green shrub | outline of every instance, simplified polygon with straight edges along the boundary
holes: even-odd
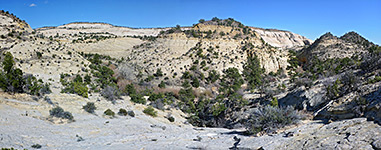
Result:
[[[185,71],[182,76],[181,78],[184,79],[190,79],[192,76],[189,71]]]
[[[207,76],[207,80],[209,83],[213,83],[216,82],[219,78],[220,77],[219,73],[215,70],[211,70],[209,73],[208,78]]]
[[[1,148],[1,150],[18,150],[13,148],[13,147],[9,148]]]
[[[91,82],[91,76],[87,74],[86,75],[84,78],[84,80],[86,84],[90,84]]]
[[[110,116],[113,117],[115,116],[115,112],[114,112],[110,109],[106,109],[108,110],[104,111],[104,115]]]
[[[341,83],[339,79],[337,79],[333,84],[328,86],[327,89],[327,97],[330,99],[334,99],[338,97],[339,97],[340,91],[339,92],[340,87],[339,87]]]
[[[68,93],[77,94],[83,97],[88,98],[88,88],[85,83],[79,82],[71,82],[60,92],[64,93]]]
[[[374,79],[370,79],[368,80],[368,84],[371,84],[381,81],[381,76],[375,76],[375,78]]]
[[[128,94],[126,95],[136,94],[136,91],[134,86],[132,83],[127,85],[126,86],[124,90],[124,93]]]
[[[292,107],[291,106],[287,107],[283,107],[279,108],[280,107],[265,106],[264,108],[260,108],[255,111],[254,112],[249,118],[246,124],[247,131],[251,134],[255,134],[262,131],[268,133],[276,131],[277,129],[285,127],[285,126],[297,123],[300,120],[304,118],[304,117],[301,113],[297,111]]]
[[[172,116],[170,116],[167,118],[170,122],[174,122],[175,120],[176,119]]]
[[[236,92],[237,90],[241,88],[241,86],[244,82],[244,79],[243,81],[242,77],[237,68],[229,68],[223,71],[224,73],[223,77],[221,80],[220,84],[221,86],[220,91],[224,93],[229,95]]]
[[[121,108],[120,107],[118,114],[118,115],[122,116],[126,116],[128,113],[125,109]]]
[[[131,101],[135,103],[144,104],[146,103],[146,100],[142,95],[138,94],[130,94]]]
[[[152,106],[150,106],[146,108],[143,110],[144,113],[153,117],[156,117],[157,115],[157,110],[156,112]]]
[[[87,104],[86,105],[82,107],[86,112],[90,113],[94,113],[94,112],[97,108],[96,109],[95,103],[91,102],[87,102]]]
[[[77,74],[73,81],[76,82],[81,82],[82,84],[83,80],[82,77],[78,74]]]
[[[157,70],[155,74],[153,75],[156,77],[162,77],[163,75],[163,73],[160,68],[157,68]]]
[[[200,85],[200,83],[197,77],[194,77],[192,82],[192,86],[196,88],[198,88]]]
[[[0,72],[0,88],[7,92],[11,92],[15,93],[16,92],[20,93],[25,92],[29,94],[40,96],[51,92],[49,86],[49,84],[43,84],[43,82],[41,79],[37,80],[33,75],[24,75],[23,77],[23,71],[19,69],[14,67],[15,61],[14,63],[13,57],[11,53],[7,52],[4,57],[4,61],[2,63],[4,72]]]
[[[166,86],[165,82],[163,81],[162,80],[158,86],[160,88],[165,88]]]
[[[182,86],[184,87],[181,90],[180,88],[179,95],[179,99],[184,102],[188,103],[188,101],[192,101],[195,97],[195,94],[194,96],[192,88],[191,86],[189,82],[190,81],[185,80]]]
[[[0,86],[3,90],[7,92],[11,92],[15,93],[16,92],[20,93],[24,91],[23,88],[22,88],[25,83],[25,82],[22,76],[23,76],[23,73],[21,69],[15,68],[14,67],[15,62],[14,62],[12,54],[10,52],[6,52],[5,55],[4,59],[2,63],[3,65],[3,69],[4,73],[2,72],[1,71],[0,78]]]
[[[106,86],[111,85],[116,83],[116,79],[117,78],[113,77],[114,71],[108,67],[106,66],[99,65],[95,65],[91,64],[90,67],[91,68],[97,71],[92,71],[94,76],[98,78],[94,80],[99,84],[101,88],[105,88]]]
[[[217,103],[213,105],[212,108],[212,112],[213,116],[218,116],[219,115],[227,109],[223,103]]]
[[[37,80],[34,76],[30,75],[26,75],[28,76],[24,77],[25,83],[24,88],[25,86],[24,91],[27,93],[33,95],[41,96],[42,95],[51,93],[51,91],[49,87],[49,84],[43,84],[43,82],[40,78],[40,80]]]
[[[40,52],[36,52],[38,60],[39,59],[42,57],[42,53]]]
[[[73,85],[73,89],[74,93],[76,93],[81,96],[87,98],[88,98],[88,89],[86,85],[80,82],[74,82]]]
[[[32,148],[39,149],[42,147],[40,144],[35,144],[31,146]]]
[[[278,107],[278,99],[275,97],[273,97],[271,103],[270,101],[270,106],[274,107]]]
[[[74,118],[70,112],[65,111],[60,107],[58,106],[54,108],[50,110],[49,109],[50,116],[60,118],[71,120],[75,119]]]
[[[135,117],[135,115],[134,111],[130,110],[129,112],[128,110],[128,115],[132,117]]]
[[[244,76],[246,81],[247,81],[248,85],[251,89],[253,89],[262,84],[262,74],[264,73],[264,69],[260,67],[260,62],[256,55],[249,57],[248,58],[246,64],[244,65],[243,76]]]
[[[154,93],[150,94],[150,95],[148,99],[150,101],[156,101],[158,99],[163,99],[164,98],[164,94],[162,93]]]

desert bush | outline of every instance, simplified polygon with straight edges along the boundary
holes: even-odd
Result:
[[[114,112],[110,109],[106,109],[108,110],[104,111],[104,115],[110,116],[113,117],[115,116],[115,112]]]
[[[42,57],[42,53],[40,52],[36,52],[38,60],[39,59]]]
[[[220,75],[216,70],[211,70],[209,73],[208,77],[206,78],[209,83],[213,83],[217,81],[219,79]]]
[[[174,122],[175,120],[176,119],[172,116],[170,116],[166,118],[171,122]]]
[[[279,106],[278,103],[278,99],[275,97],[273,97],[270,103],[270,106],[274,107],[278,107]]]
[[[44,84],[43,84],[41,89],[40,90],[39,94],[41,95],[53,93],[52,92],[50,88],[50,84],[46,83]]]
[[[94,103],[92,102],[87,102],[87,104],[82,107],[86,112],[91,113],[95,113],[93,112],[97,109]]]
[[[125,109],[121,108],[120,107],[118,114],[118,115],[122,116],[126,116],[128,113]]]
[[[148,99],[150,101],[156,101],[158,99],[163,99],[164,98],[164,94],[162,93],[154,93],[150,94],[150,95]]]
[[[127,112],[129,116],[134,117],[135,117],[135,115],[134,111],[131,110]]]
[[[190,101],[194,99],[195,98],[195,94],[194,96],[192,88],[191,86],[189,82],[190,81],[185,80],[183,84],[182,83],[183,88],[181,90],[180,88],[179,95],[179,99],[183,101],[184,102]]]
[[[35,144],[31,146],[32,148],[39,149],[42,147],[40,144]]]
[[[160,68],[157,68],[156,73],[153,75],[156,77],[162,77],[163,75],[163,73]]]
[[[91,76],[88,74],[86,74],[84,78],[84,82],[87,84],[90,84],[91,82]]]
[[[152,106],[150,106],[146,108],[143,110],[144,113],[153,117],[156,117],[157,115],[157,110],[156,112]]]
[[[221,80],[220,84],[221,86],[220,91],[224,93],[225,94],[229,94],[227,95],[234,93],[241,88],[241,86],[244,82],[241,75],[238,70],[239,69],[232,67],[234,68],[229,68],[223,71],[224,74],[222,79]]]
[[[248,57],[246,64],[244,66],[243,75],[248,84],[249,88],[253,89],[261,85],[263,81],[262,81],[263,79],[262,74],[264,73],[264,69],[260,67],[260,62],[256,55]]]
[[[160,99],[158,99],[152,102],[151,103],[151,107],[152,105],[155,109],[156,108],[160,110],[164,110],[165,102],[164,104],[164,99],[162,98]]]
[[[13,148],[13,147],[9,148],[1,148],[1,150],[18,150]]]
[[[185,71],[182,76],[181,78],[184,79],[188,79],[192,78],[192,76],[190,72],[189,71]]]
[[[146,103],[146,99],[140,94],[132,94],[128,95],[130,96],[132,102],[141,104],[145,104]]]
[[[196,88],[198,88],[200,85],[200,83],[197,77],[194,77],[192,82],[192,86]]]
[[[124,93],[128,94],[126,95],[136,94],[137,93],[135,88],[133,84],[131,83],[132,84],[127,84],[124,90]]]
[[[94,76],[98,78],[94,80],[99,84],[101,88],[104,88],[109,85],[116,84],[116,80],[117,81],[115,77],[113,77],[114,73],[114,71],[108,67],[107,66],[97,65],[91,64],[90,67],[91,68],[97,71],[92,71]]]
[[[107,86],[102,90],[101,95],[105,98],[110,101],[114,101],[120,98],[120,93],[118,89],[116,87],[108,85],[109,86]]]
[[[220,19],[216,17],[214,17],[213,16],[212,21],[220,21]]]
[[[339,88],[341,87],[339,87],[341,83],[339,79],[338,79],[331,85],[327,85],[329,86],[325,89],[327,90],[326,96],[330,99],[334,99],[340,96],[340,93]]]
[[[295,84],[297,87],[304,86],[307,88],[310,88],[312,86],[313,82],[308,78],[298,78],[297,80],[296,78]]]
[[[381,81],[381,76],[376,76],[372,79],[369,79],[368,82],[368,84],[371,84]]]
[[[82,77],[80,76],[82,75],[77,74],[73,81],[76,82],[81,82],[82,84],[83,80]]]
[[[361,84],[360,81],[359,77],[354,74],[351,72],[347,72],[342,76],[341,81],[343,85],[341,92],[346,93],[348,93],[352,91],[356,91],[360,85]]]
[[[278,108],[278,107],[265,106],[265,107],[257,109],[249,118],[247,122],[246,126],[248,133],[253,134],[259,133],[260,132],[264,132],[268,133],[273,132],[280,128],[282,128],[288,125],[294,124],[304,118],[304,117],[301,113],[297,111],[292,107],[291,106]]]
[[[165,82],[163,81],[162,80],[158,86],[160,88],[165,88],[166,86]]]
[[[23,91],[24,91],[29,94],[33,95],[42,96],[42,95],[51,93],[51,91],[49,85],[50,84],[45,83],[45,85],[41,79],[37,80],[33,75],[25,75],[23,78],[25,84],[23,86]]]
[[[54,108],[50,110],[49,109],[50,116],[60,118],[71,120],[75,119],[74,118],[73,115],[69,112],[63,110],[61,107],[58,106]]]
[[[77,94],[83,97],[88,98],[88,88],[85,83],[79,82],[71,82],[63,89],[62,89],[61,93],[68,93]]]
[[[23,92],[23,86],[25,83],[22,76],[23,76],[23,73],[21,69],[15,68],[14,67],[15,62],[14,62],[12,54],[10,52],[6,52],[8,53],[5,53],[4,59],[2,63],[3,67],[3,72],[0,73],[0,86],[3,90],[7,92],[11,92],[15,93],[16,92],[20,93]]]

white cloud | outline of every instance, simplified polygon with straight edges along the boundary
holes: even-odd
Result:
[[[37,5],[33,3],[29,5],[29,7],[33,7],[37,6]]]

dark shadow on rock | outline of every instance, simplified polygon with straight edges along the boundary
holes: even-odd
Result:
[[[366,95],[364,95],[364,97],[366,100],[368,104],[365,111],[364,116],[370,120],[374,121],[380,125],[381,125],[381,88],[377,89],[379,90],[373,92]]]
[[[247,131],[229,131],[231,132],[226,132],[221,134],[235,135],[249,136],[250,134],[249,135]]]
[[[303,90],[299,90],[297,91],[296,91],[289,93],[284,97],[278,100],[279,106],[283,107],[288,106],[294,106],[296,110],[297,109],[303,109],[303,106],[301,105],[303,102],[309,100],[306,97],[302,96],[302,95],[304,91]]]

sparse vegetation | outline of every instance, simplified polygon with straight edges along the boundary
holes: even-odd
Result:
[[[73,82],[75,81],[68,83],[67,84],[63,83],[64,84],[67,86],[63,89],[62,89],[61,93],[68,93],[77,94],[83,97],[88,98],[88,88],[85,83],[81,82]]]
[[[247,127],[247,131],[251,134],[256,134],[260,132],[264,132],[268,133],[276,131],[277,129],[285,127],[285,126],[297,123],[297,122],[305,117],[302,114],[297,111],[295,111],[293,107],[283,107],[279,108],[277,107],[265,106],[264,108],[260,108],[258,109],[250,116],[246,125]]]
[[[174,122],[175,120],[176,119],[172,116],[170,116],[167,118],[170,122]]]
[[[153,117],[157,117],[157,110],[156,112],[152,106],[150,106],[146,108],[143,110],[144,113]]]
[[[165,88],[166,86],[165,82],[163,81],[162,80],[158,86],[160,88]]]
[[[126,110],[122,108],[120,108],[118,114],[118,115],[122,116],[126,116],[128,114],[127,110]]]
[[[248,84],[250,89],[253,89],[261,85],[263,81],[262,76],[263,72],[264,74],[264,70],[265,69],[261,68],[260,63],[256,55],[253,56],[249,57],[248,58],[246,64],[245,63],[244,68],[243,75]]]
[[[96,109],[95,103],[91,102],[87,102],[87,104],[83,106],[83,109],[87,112],[93,114],[97,108]]]
[[[135,115],[134,111],[130,110],[129,112],[128,110],[128,115],[132,117],[135,117]]]
[[[118,89],[116,87],[112,86],[107,86],[102,90],[101,95],[108,100],[113,101],[114,101],[120,98],[120,93]]]
[[[132,102],[141,104],[145,104],[146,103],[146,99],[140,94],[132,94],[128,95],[130,96]]]
[[[49,87],[49,84],[43,84],[43,82],[41,79],[37,80],[38,79],[31,75],[24,75],[24,74],[21,69],[17,68],[14,67],[15,62],[14,62],[12,54],[8,52],[6,52],[4,57],[4,61],[2,62],[3,70],[5,72],[0,72],[0,88],[7,92],[20,93],[26,93],[39,96],[50,93],[51,91]]]
[[[104,115],[108,116],[113,117],[115,116],[115,112],[114,112],[110,109],[108,109],[104,111]]]
[[[274,107],[278,107],[278,99],[275,97],[273,97],[271,103],[270,101],[270,106]]]
[[[30,147],[37,149],[39,149],[43,147],[39,144],[35,144]]]
[[[49,111],[50,115],[50,116],[60,118],[67,119],[73,121],[74,119],[73,115],[69,112],[68,111],[64,111],[61,107],[58,106],[54,108]]]

